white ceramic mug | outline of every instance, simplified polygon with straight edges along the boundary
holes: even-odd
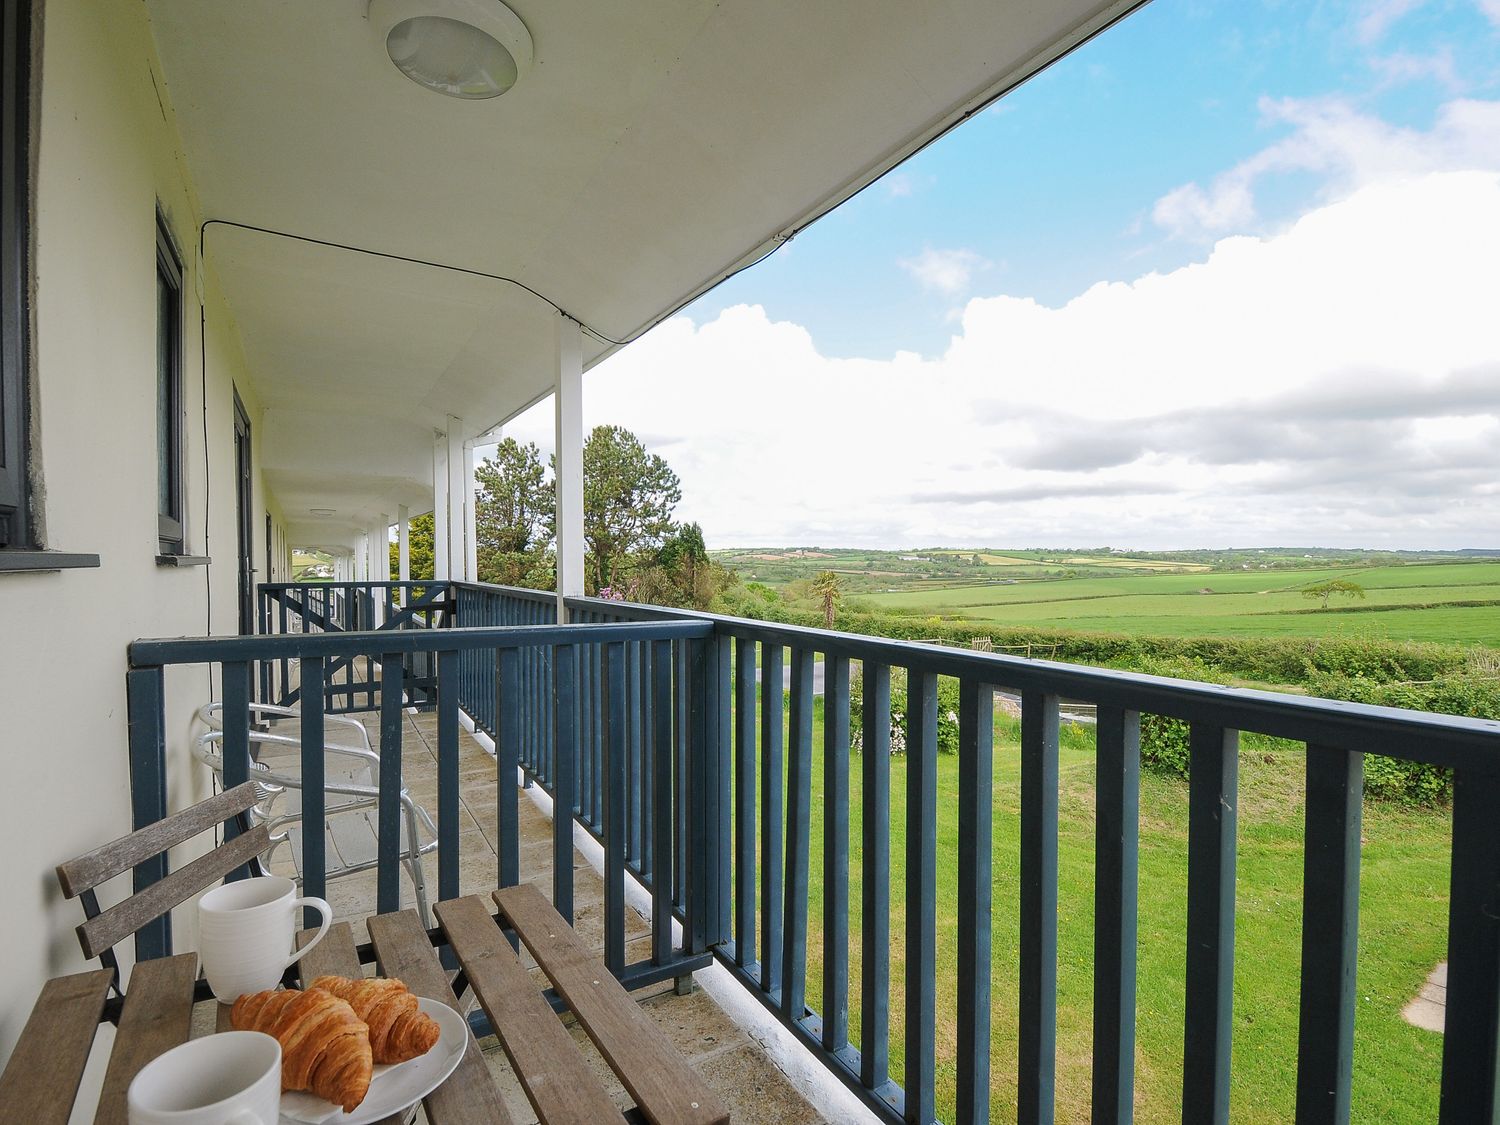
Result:
[[[256,1031],[230,1031],[188,1041],[166,1052],[142,1068],[127,1088],[128,1125],[278,1125],[281,1088],[281,1048],[275,1037]]]
[[[262,876],[227,883],[204,894],[198,904],[200,960],[212,992],[222,1003],[232,1003],[241,995],[276,988],[285,970],[324,938],[332,919],[332,909],[325,900],[315,897],[295,897],[295,883],[282,876]],[[302,950],[292,951],[299,915],[298,907],[311,905],[323,916],[318,933]]]

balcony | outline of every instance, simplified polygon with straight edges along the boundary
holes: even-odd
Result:
[[[161,814],[160,684],[173,666],[214,662],[223,672],[226,729],[246,729],[253,686],[299,705],[303,777],[317,777],[322,717],[374,704],[381,733],[379,837],[386,855],[398,851],[397,787],[421,753],[406,743],[408,683],[428,684],[425,746],[435,746],[438,897],[458,894],[462,879],[460,747],[464,725],[491,739],[497,762],[495,872],[500,885],[546,877],[545,849],[524,846],[519,807],[504,779],[539,789],[567,815],[552,820],[551,896],[566,917],[581,909],[573,852],[575,825],[602,848],[603,955],[609,968],[632,989],[683,975],[713,961],[881,1121],[984,1121],[1012,1100],[1022,1121],[1052,1121],[1059,1101],[1059,969],[1092,975],[1092,1034],[1085,1095],[1077,1060],[1064,1058],[1068,1118],[1089,1102],[1095,1121],[1132,1121],[1136,1099],[1137,1024],[1164,1002],[1136,990],[1141,882],[1139,715],[1168,715],[1190,726],[1184,919],[1152,918],[1181,949],[1182,1120],[1228,1120],[1237,1006],[1256,1011],[1265,997],[1236,995],[1236,921],[1265,912],[1235,899],[1242,732],[1304,743],[1306,772],[1301,898],[1289,897],[1301,927],[1294,1098],[1299,1122],[1348,1121],[1355,1082],[1363,753],[1442,764],[1455,772],[1447,951],[1449,989],[1439,1095],[1441,1122],[1490,1120],[1494,1110],[1495,1028],[1500,1009],[1500,928],[1493,902],[1500,848],[1491,820],[1500,798],[1500,724],[1245,690],[590,599],[565,599],[569,623],[558,626],[553,595],[455,581],[403,592],[431,609],[402,616],[400,583],[264,587],[266,607],[332,603],[382,608],[390,629],[343,631],[326,611],[267,613],[287,630],[246,638],[139,642],[131,647],[133,799],[140,824]],[[1059,965],[1058,933],[1085,907],[1059,894],[1060,701],[1097,706],[1092,965]],[[996,770],[994,689],[1020,693],[1019,773]],[[961,685],[957,760],[939,763],[938,678]],[[307,790],[304,870],[310,893],[322,893],[321,802]],[[891,675],[907,681],[906,747],[891,754]],[[401,899],[397,865],[383,861],[374,880],[374,910],[394,910]],[[1020,927],[1011,931],[993,888],[1014,870]],[[850,752],[851,674],[862,684],[862,750]],[[991,1052],[1001,1020],[1015,1022],[1016,1070]],[[993,965],[1015,960],[1019,995],[1003,997],[993,986]],[[249,776],[248,745],[226,746],[226,782]],[[997,815],[1019,819],[1016,851],[997,851]],[[632,941],[630,901],[648,904],[649,942]],[[813,668],[823,658],[825,695],[815,701]]]

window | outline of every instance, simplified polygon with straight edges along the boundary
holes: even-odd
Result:
[[[0,549],[34,546],[28,507],[28,453],[29,305],[27,299],[29,224],[29,112],[30,0],[0,0],[0,338],[0,468]]]
[[[159,550],[162,555],[184,554],[183,512],[181,355],[182,347],[181,266],[166,225],[158,215],[157,230],[157,419],[158,523]]]

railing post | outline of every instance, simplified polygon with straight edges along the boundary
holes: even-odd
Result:
[[[604,958],[606,967],[618,977],[623,972],[625,951],[625,917],[624,884],[627,843],[626,825],[628,756],[628,737],[626,729],[626,644],[612,643],[605,646],[604,663],[604,682],[605,724],[603,742],[604,898]]]
[[[1362,754],[1312,745],[1307,747],[1301,982],[1296,1115],[1298,1125],[1348,1125],[1350,1113],[1355,1007],[1360,850],[1363,786]]]
[[[960,683],[958,891],[958,1121],[963,1122],[989,1122],[990,1114],[992,937],[993,772],[993,689],[966,677]]]
[[[1197,721],[1190,726],[1186,991],[1183,1105],[1184,1121],[1221,1125],[1228,1122],[1231,1054],[1237,803],[1237,732]]]
[[[325,683],[326,663],[324,657],[305,657],[300,661],[299,668],[303,693],[300,700],[300,753],[303,787],[301,799],[303,838],[303,894],[313,897],[325,897],[326,882],[325,825],[326,821],[325,762]],[[304,911],[304,926],[318,925],[319,912],[308,906]]]
[[[823,860],[823,993],[822,1012],[824,1049],[834,1054],[848,1046],[849,1020],[848,1004],[849,936],[849,864],[850,668],[848,656],[825,653],[824,725]]]
[[[814,668],[813,652],[799,646],[792,649],[792,681],[789,752],[787,756],[786,843],[783,920],[781,1012],[784,1022],[799,1022],[807,1016],[805,1000],[809,911],[810,817],[811,790]]]
[[[717,627],[707,643],[711,650],[710,721],[707,746],[710,753],[710,780],[712,792],[708,839],[711,888],[711,920],[710,944],[716,945],[731,939],[732,872],[731,781],[733,766],[732,733],[731,636]]]
[[[670,641],[660,640],[651,643],[651,683],[653,691],[650,782],[653,787],[653,805],[656,815],[653,823],[652,918],[652,961],[661,965],[671,957],[673,868],[672,734],[672,673],[675,666]]]
[[[1439,1117],[1441,1125],[1472,1123],[1491,1125],[1500,1119],[1497,1109],[1497,1024],[1500,1020],[1500,833],[1496,829],[1496,810],[1500,808],[1500,775],[1460,767],[1454,771],[1447,997]]]
[[[460,660],[458,651],[438,651],[437,656],[438,715],[438,836],[438,900],[457,898],[460,891],[460,824],[463,813],[459,791],[459,698]]]
[[[781,644],[767,641],[762,647],[760,734],[759,740],[762,814],[761,838],[760,987],[769,994],[780,989],[783,916],[783,758],[784,736],[783,691],[783,650]]]
[[[1116,707],[1100,707],[1097,713],[1094,986],[1092,1109],[1093,1125],[1128,1125],[1133,1119],[1134,1092],[1139,820],[1140,753],[1139,748],[1139,714]]]
[[[1056,1055],[1059,735],[1058,696],[1030,689],[1022,693],[1021,774],[1021,880],[1019,1090],[1019,1120],[1028,1125],[1049,1125],[1054,1120]]]
[[[381,655],[381,687],[379,773],[377,910],[380,914],[399,910],[399,884],[401,820],[402,737],[404,717],[404,659],[400,653]]]
[[[224,731],[222,746],[223,778],[225,788],[232,788],[249,780],[251,761],[250,743],[251,723],[251,665],[246,661],[224,661],[221,666],[222,690],[222,716]],[[250,871],[248,864],[235,869],[225,878],[233,880],[249,877]],[[231,820],[224,827],[226,840],[239,834],[240,828],[237,820]]]
[[[520,661],[518,650],[512,647],[497,650],[498,666],[496,700],[497,732],[495,739],[497,763],[496,807],[497,815],[497,881],[500,888],[516,885],[519,881],[517,783],[518,756],[521,734]]]
[[[889,1078],[890,889],[890,819],[891,751],[890,747],[891,697],[889,666],[865,660],[861,669],[863,696],[861,764],[863,777],[861,909],[861,1082],[872,1091],[885,1086]]]
[[[757,827],[756,791],[756,725],[755,690],[756,646],[751,638],[736,638],[735,670],[735,964],[744,968],[756,960],[756,849]]]
[[[936,876],[937,764],[937,676],[913,667],[908,672],[906,803],[905,1092],[905,1119],[908,1125],[929,1125],[935,1115]]]
[[[567,645],[554,648],[555,689],[553,695],[553,720],[552,725],[555,753],[554,783],[553,906],[570,925],[573,921],[574,901],[572,838],[577,796],[577,772],[578,712],[577,687],[578,652],[575,646]]]
[[[133,830],[139,830],[165,818],[167,814],[165,765],[164,669],[160,666],[132,668],[127,673],[127,712]],[[170,917],[168,913],[141,927],[136,934],[136,960],[140,961],[167,956],[173,951]],[[165,853],[151,857],[133,869],[133,892],[138,893],[167,875],[167,857]]]
[[[713,709],[710,664],[711,640],[689,641],[688,734],[686,760],[687,795],[685,856],[686,922],[684,927],[687,952],[694,955],[708,949],[711,917],[709,897],[710,873],[717,866],[712,861],[709,839],[714,830],[710,819],[709,800],[711,790],[707,765],[710,755],[711,713]]]

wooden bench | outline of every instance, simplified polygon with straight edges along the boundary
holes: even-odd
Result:
[[[665,1125],[718,1125],[730,1119],[719,1098],[554,909],[535,886],[525,884],[493,893],[503,921],[514,929],[630,1095],[636,1108],[626,1114],[616,1105],[478,895],[438,903],[435,909],[440,926],[488,1018],[536,1115],[543,1125],[590,1125],[634,1119]],[[366,919],[381,975],[400,978],[416,993],[458,1007],[447,974],[414,912],[408,910]],[[423,1102],[432,1121],[510,1121],[497,1096],[481,1105],[463,1101],[478,1084],[450,1081]],[[304,981],[325,973],[362,976],[353,930],[342,922],[300,964]],[[454,1077],[469,1069],[488,1074],[482,1056],[473,1045]],[[315,930],[301,932],[299,941],[310,940]]]

